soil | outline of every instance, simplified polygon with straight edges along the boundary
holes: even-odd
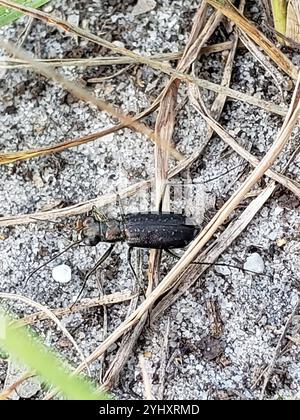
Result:
[[[144,353],[154,397],[158,395],[159,371],[166,328],[170,321],[168,348],[169,360],[165,376],[164,399],[257,399],[263,382],[258,378],[272,360],[275,349],[286,322],[299,298],[300,242],[300,201],[289,191],[278,185],[276,191],[246,230],[218,261],[242,267],[251,254],[258,253],[264,263],[264,275],[254,275],[234,268],[215,266],[206,272],[203,283],[197,283],[149,328],[145,328],[136,347],[112,393],[119,399],[143,398],[143,383],[137,356]],[[143,136],[127,129],[90,143],[55,154],[1,166],[0,215],[26,214],[53,208],[64,207],[120,190],[126,186],[154,176],[154,146]],[[74,301],[82,285],[84,276],[108,247],[105,243],[95,247],[77,246],[40,270],[26,283],[29,273],[69,244],[74,238],[77,216],[48,222],[33,220],[30,224],[0,228],[0,291],[23,295],[51,308],[61,308]],[[0,153],[41,147],[96,132],[116,122],[105,113],[77,99],[46,78],[26,69],[0,70]],[[155,9],[134,17],[132,11],[137,1],[61,1],[50,1],[44,10],[82,26],[110,41],[142,54],[175,52],[184,49],[199,1],[157,0]],[[139,113],[153,102],[168,80],[168,76],[145,66],[70,67],[59,68],[60,75],[80,83],[95,95],[131,114]],[[250,169],[241,157],[227,147],[218,136],[214,136],[201,159],[175,180],[189,177],[197,184],[191,203],[184,203],[186,213],[204,226],[246,177]],[[244,103],[228,99],[219,123],[248,150],[260,159],[271,145],[282,123],[283,118]],[[38,58],[88,58],[112,53],[100,47],[34,20],[23,46]],[[238,49],[233,71],[231,87],[277,104],[288,105],[291,93],[285,92],[283,98],[273,79],[246,49]],[[288,330],[288,351],[277,360],[264,397],[272,399],[300,398],[299,315]],[[120,242],[98,273],[89,280],[83,297],[98,297],[97,279],[102,281],[104,294],[135,289],[134,280],[127,263],[127,246]],[[173,143],[186,157],[198,149],[206,133],[206,124],[188,102],[186,88],[182,84],[178,100],[179,108]],[[91,310],[66,316],[61,319],[87,357],[103,340],[105,335],[103,308]],[[79,356],[62,335],[50,322],[39,322],[34,327],[50,346],[55,348],[74,365],[80,364]],[[204,55],[196,66],[196,75],[219,84],[224,66],[223,53]],[[153,196],[144,191],[123,202],[125,212],[153,210]],[[108,333],[113,332],[127,314],[128,302],[107,307]],[[29,19],[24,17],[0,31],[1,36],[12,41],[18,40]],[[266,30],[260,3],[250,1],[245,13],[262,31]],[[66,264],[72,268],[72,281],[66,284],[56,282],[52,277],[51,269],[60,264]],[[274,167],[279,173],[298,144],[299,126]],[[5,305],[19,317],[34,310],[25,304],[6,300]],[[300,160],[298,155],[287,171],[289,178],[300,181]],[[6,358],[0,360],[0,385],[3,386],[10,369]],[[215,43],[228,40],[227,28],[221,25],[211,42]],[[161,275],[165,275],[175,261],[170,257],[163,257]],[[119,210],[115,203],[101,209],[111,217],[117,217]],[[93,376],[97,381],[102,364],[98,360],[90,366]],[[299,65],[300,53],[294,50],[285,50],[295,65]],[[117,347],[113,346],[108,353],[103,368],[107,369]],[[141,251],[143,269],[147,267],[148,251]],[[181,211],[183,204],[175,201],[170,204],[173,211]],[[144,120],[154,129],[156,113]],[[113,77],[94,84],[88,80],[114,75]],[[261,190],[269,180],[265,177],[254,190]],[[205,91],[205,99],[210,102],[215,95]],[[44,392],[42,388],[34,394],[33,398],[40,398]],[[146,279],[145,269],[140,275]]]

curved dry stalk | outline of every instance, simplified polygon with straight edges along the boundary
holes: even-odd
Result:
[[[66,21],[36,9],[35,9],[6,0],[0,0],[0,4],[18,11],[25,14],[41,20],[47,24],[55,25],[59,28],[76,36],[82,37],[111,50],[116,53],[129,57],[140,63],[145,64],[155,69],[163,72],[186,82],[196,84],[201,88],[211,90],[217,93],[226,95],[234,99],[242,101],[280,115],[285,115],[286,111],[283,107],[272,104],[268,102],[229,88],[212,83],[202,79],[197,79],[192,76],[180,71],[174,69],[170,66],[156,60],[152,60],[147,57],[138,54],[109,42],[91,33],[73,25]],[[18,58],[32,64],[32,61],[20,56]],[[38,66],[44,65],[40,63],[35,63],[34,68],[38,68]]]
[[[66,336],[73,345],[79,355],[89,374],[91,373],[88,366],[85,362],[85,357],[83,353],[72,336],[53,312],[45,306],[38,303],[31,299],[21,295],[10,293],[0,292],[0,299],[5,299],[15,301],[20,301],[28,305],[33,307],[46,314]]]
[[[120,123],[119,125],[108,128],[101,131],[84,136],[80,137],[81,138],[67,140],[54,145],[33,149],[23,150],[16,152],[11,152],[0,154],[0,165],[7,164],[19,161],[46,155],[49,154],[56,153],[84,144],[94,141],[98,139],[106,136],[126,127]]]
[[[144,387],[144,399],[147,400],[153,400],[152,385],[146,367],[145,359],[143,354],[140,354],[139,357],[139,363],[141,371]]]
[[[75,139],[64,141],[54,145],[50,145],[46,147],[39,148],[26,150],[21,150],[17,152],[12,152],[0,154],[0,164],[6,164],[14,162],[21,160],[25,160],[31,158],[42,156],[52,153],[60,152],[67,149],[91,142],[125,128],[127,126],[123,124],[119,124],[114,126],[110,127],[98,132],[94,133]],[[143,118],[151,113],[155,111],[159,104],[163,95],[163,90],[151,105],[146,109],[137,115],[133,117],[132,116],[133,120],[137,121]]]

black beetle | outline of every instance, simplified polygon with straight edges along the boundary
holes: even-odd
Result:
[[[84,283],[80,292],[76,300],[77,301],[83,290],[88,279],[110,255],[114,247],[117,242],[126,242],[128,246],[128,260],[129,266],[137,282],[139,281],[131,262],[131,254],[133,248],[138,248],[159,249],[164,250],[176,258],[181,258],[169,250],[172,249],[186,247],[195,237],[200,231],[200,227],[194,224],[188,222],[187,217],[182,214],[161,212],[153,213],[139,213],[125,214],[122,212],[120,220],[115,218],[109,219],[95,207],[92,210],[92,215],[85,218],[82,223],[79,241],[75,242],[33,271],[29,276],[26,281],[41,268],[58,257],[71,248],[83,242],[85,244],[89,246],[95,246],[101,242],[106,242],[111,244],[110,246],[85,277]],[[214,263],[214,265],[226,266],[239,269],[246,272],[255,273],[250,270],[246,270],[240,267],[229,264],[218,263]],[[209,262],[192,262],[192,264],[211,265]]]
[[[72,244],[36,269],[27,277],[25,283],[41,268],[58,257],[71,248],[83,242],[85,244],[89,246],[95,246],[101,242],[106,242],[111,244],[110,246],[97,262],[91,270],[87,273],[80,295],[88,279],[110,255],[117,241],[118,242],[125,242],[129,245],[128,252],[128,260],[129,266],[136,280],[138,279],[131,262],[132,249],[137,247],[140,248],[161,249],[167,251],[175,257],[180,258],[168,250],[176,248],[182,248],[189,244],[195,237],[200,229],[199,227],[187,222],[187,217],[181,214],[161,212],[153,213],[139,213],[125,214],[122,210],[120,220],[115,218],[109,219],[97,208],[93,207],[91,216],[86,217],[83,221],[79,241]]]
[[[99,219],[98,212],[94,212],[94,216],[87,217],[83,222],[83,228],[81,232],[82,241],[87,245],[94,246],[101,242],[115,243],[118,242],[126,242],[131,247],[159,249],[163,249],[182,248],[189,244],[195,237],[199,231],[199,227],[195,225],[187,223],[187,218],[182,214],[158,212],[159,213],[134,213],[124,215],[120,221],[116,219],[107,219],[102,216]]]
[[[86,276],[82,291],[87,280],[99,267],[108,257],[114,248],[116,242],[126,242],[128,246],[128,264],[137,282],[140,283],[131,262],[132,248],[138,248],[159,249],[164,250],[176,257],[180,258],[168,250],[176,248],[183,248],[191,242],[199,232],[200,228],[193,224],[188,223],[186,218],[183,214],[162,212],[152,213],[143,213],[121,214],[121,220],[115,219],[108,219],[104,214],[94,207],[92,211],[92,216],[87,217],[82,224],[81,237],[80,241],[89,246],[94,246],[101,242],[112,243],[108,249]]]

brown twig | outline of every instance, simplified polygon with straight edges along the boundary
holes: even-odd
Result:
[[[97,107],[99,109],[118,119],[124,126],[129,127],[145,135],[155,143],[158,141],[157,137],[153,131],[149,127],[129,116],[124,114],[110,104],[98,98],[91,94],[85,89],[71,81],[65,78],[50,68],[40,62],[39,63],[30,57],[24,50],[17,49],[12,43],[0,40],[0,47],[19,58],[32,63],[35,71],[56,82],[73,95],[78,98]],[[179,160],[183,159],[180,153],[171,147],[170,152],[172,156]],[[162,145],[164,143],[162,139],[159,139]]]
[[[29,379],[33,378],[36,375],[31,372],[25,372],[20,378],[10,385],[8,386],[0,392],[0,400],[7,400],[16,389],[23,383]]]

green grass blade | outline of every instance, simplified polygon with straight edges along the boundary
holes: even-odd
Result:
[[[23,327],[17,328],[12,321],[0,309],[0,350],[7,352],[12,357],[28,367],[36,374],[41,377],[49,386],[53,386],[61,392],[65,398],[73,400],[96,400],[109,399],[108,395],[104,393],[100,393],[90,381],[79,375],[73,375],[70,369],[67,365],[60,357],[50,350],[32,333],[28,329]]]
[[[23,14],[19,12],[17,12],[11,9],[8,9],[2,6],[0,6],[0,27],[4,26],[9,24],[20,17],[24,15]],[[32,7],[33,8],[37,8],[41,6],[50,1],[51,0],[15,0],[16,3],[19,3],[23,5]]]
[[[287,8],[288,2],[285,0],[272,0],[271,2],[274,21],[274,27],[276,31],[284,35],[286,34],[286,28]],[[277,38],[279,41],[284,43],[284,41],[278,34]]]

